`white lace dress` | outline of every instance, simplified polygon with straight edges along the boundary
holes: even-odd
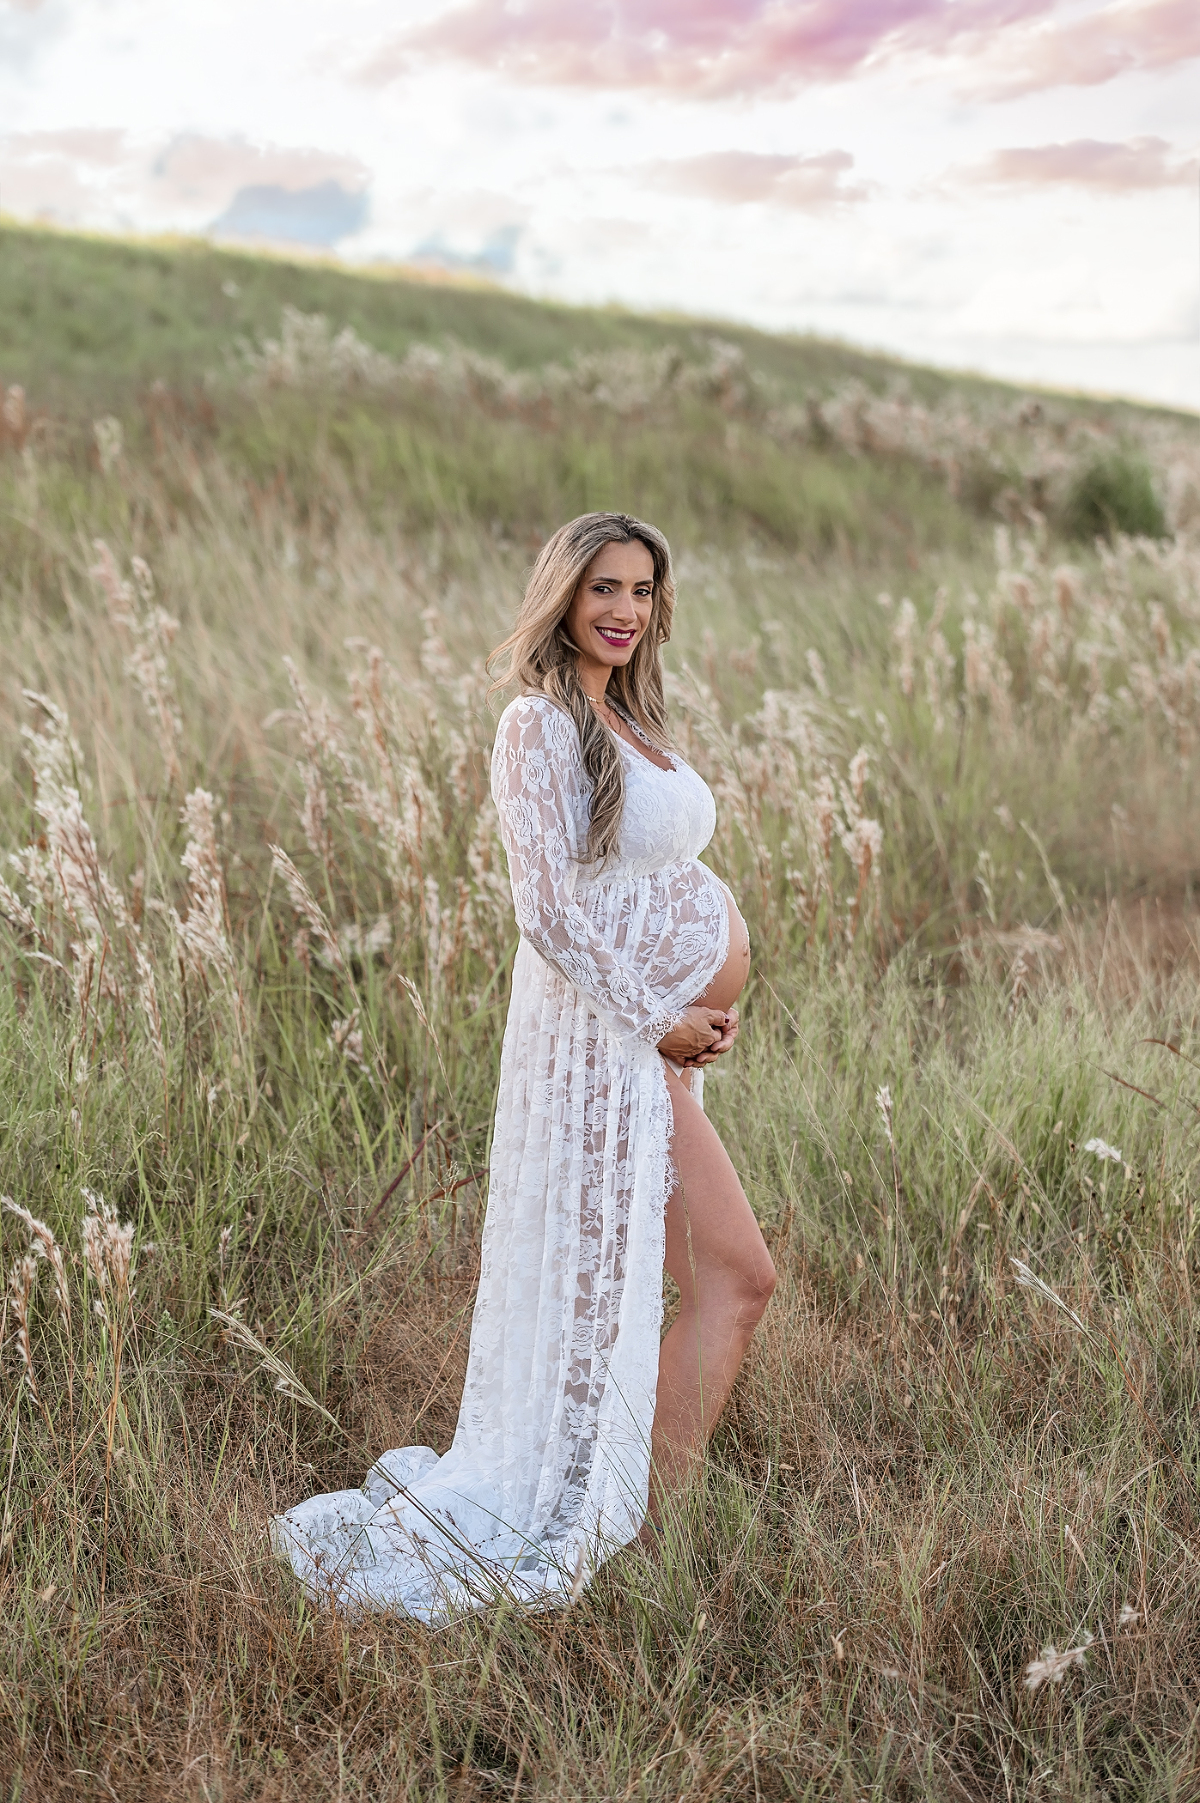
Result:
[[[588,791],[572,720],[542,696],[513,701],[499,722],[491,770],[520,934],[501,1064],[479,1282],[461,1412],[451,1449],[442,1457],[425,1447],[392,1450],[371,1467],[362,1489],[312,1497],[274,1520],[274,1543],[313,1594],[335,1595],[342,1606],[390,1608],[432,1621],[506,1593],[531,1606],[550,1606],[577,1592],[601,1561],[635,1536],[645,1516],[661,1327],[665,1205],[670,1189],[671,1106],[657,1042],[707,987],[728,953],[729,921],[725,887],[698,859],[716,825],[713,798],[704,781],[677,756],[669,771],[622,745],[626,789],[618,858],[598,873],[579,863],[586,839]]]

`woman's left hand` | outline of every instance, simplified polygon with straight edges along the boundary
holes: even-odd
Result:
[[[730,1050],[736,1041],[740,1028],[738,1011],[736,1007],[727,1011],[725,1015],[725,1027],[721,1038],[705,1051],[687,1060],[684,1068],[702,1068]]]

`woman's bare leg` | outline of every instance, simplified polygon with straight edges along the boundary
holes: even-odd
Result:
[[[665,1072],[674,1112],[673,1159],[679,1181],[666,1209],[666,1269],[681,1290],[681,1311],[662,1342],[652,1447],[651,1519],[656,1518],[660,1499],[679,1487],[719,1418],[756,1325],[771,1296],[776,1280],[772,1260],[730,1159],[710,1122],[674,1072]]]

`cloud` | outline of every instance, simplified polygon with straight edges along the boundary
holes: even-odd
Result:
[[[655,185],[733,205],[759,203],[807,211],[819,211],[867,199],[867,186],[843,180],[855,161],[847,151],[835,150],[809,155],[770,155],[737,150],[727,150],[649,165],[645,178]]]
[[[67,31],[70,23],[68,0],[0,0],[0,70],[10,75],[17,70],[27,74],[53,42]]]
[[[337,185],[347,196],[360,196],[369,184],[370,172],[357,158],[310,149],[256,144],[241,138],[209,138],[195,133],[174,138],[156,158],[152,170],[158,192],[164,200],[208,207],[227,207],[238,192],[252,188],[272,188],[294,196],[329,184]]]
[[[1060,20],[1054,0],[622,0],[467,0],[439,16],[391,38],[359,72],[366,82],[387,82],[429,57],[460,60],[527,83],[669,91],[703,98],[784,92],[812,82],[841,80],[904,53],[955,59],[971,66],[977,79],[1007,91],[1101,82],[1132,70],[1162,68],[1200,55],[1200,7],[1195,0],[1119,0],[1086,17]]]
[[[1098,86],[1129,73],[1153,73],[1200,57],[1200,7],[1195,0],[1119,0],[1092,13],[1063,22],[1048,18],[1006,35],[989,46],[989,61],[979,72],[979,86],[993,97],[1002,98],[1058,86]]]
[[[309,187],[293,190],[278,184],[254,184],[240,187],[222,215],[211,224],[215,236],[312,245],[329,248],[363,228],[367,221],[368,205],[366,194],[349,192],[336,180],[327,180]]]
[[[1087,139],[1030,147],[1011,147],[996,150],[980,164],[960,170],[957,179],[988,187],[1030,189],[1051,185],[1073,185],[1116,195],[1195,183],[1196,160],[1179,159],[1167,142],[1157,137],[1142,137],[1126,142],[1109,142]]]
[[[1009,21],[1044,12],[1052,0],[624,0],[530,0],[518,9],[506,0],[471,0],[390,41],[363,71],[367,79],[388,80],[422,56],[447,57],[488,67],[517,80],[536,83],[664,89],[711,97],[791,88],[808,81],[844,78],[944,15],[969,16],[973,23]]]
[[[355,158],[309,149],[254,144],[240,138],[175,137],[163,145],[138,140],[119,130],[70,129],[12,134],[0,140],[0,193],[6,210],[20,216],[48,218],[66,224],[152,228],[165,223],[235,235],[328,246],[360,229],[367,222],[369,170]]]
[[[19,215],[53,219],[65,223],[76,223],[115,201],[131,176],[134,154],[121,130],[69,129],[11,134],[0,140],[0,194],[6,211]]]
[[[119,129],[87,128],[71,128],[54,131],[42,131],[12,134],[3,141],[6,154],[27,162],[63,159],[99,167],[114,167],[128,158],[126,134]]]
[[[113,130],[64,130],[60,132],[15,132],[0,141],[0,190],[6,211],[28,218],[50,218],[66,225],[186,225],[230,235],[330,246],[360,229],[368,216],[369,169],[355,157],[340,157],[324,151],[186,134],[159,145]]]
[[[437,232],[417,245],[410,254],[410,260],[450,270],[472,271],[482,275],[507,276],[514,271],[517,247],[523,230],[522,224],[508,223],[491,232],[475,253],[462,253],[450,245],[442,233]]]

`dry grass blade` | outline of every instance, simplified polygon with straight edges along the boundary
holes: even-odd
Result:
[[[340,1434],[349,1438],[343,1426],[312,1394],[285,1360],[269,1349],[245,1322],[230,1312],[210,1307],[207,1315],[221,1324],[226,1340],[249,1352],[257,1358],[261,1370],[271,1378],[274,1390],[286,1398],[320,1415]]]

